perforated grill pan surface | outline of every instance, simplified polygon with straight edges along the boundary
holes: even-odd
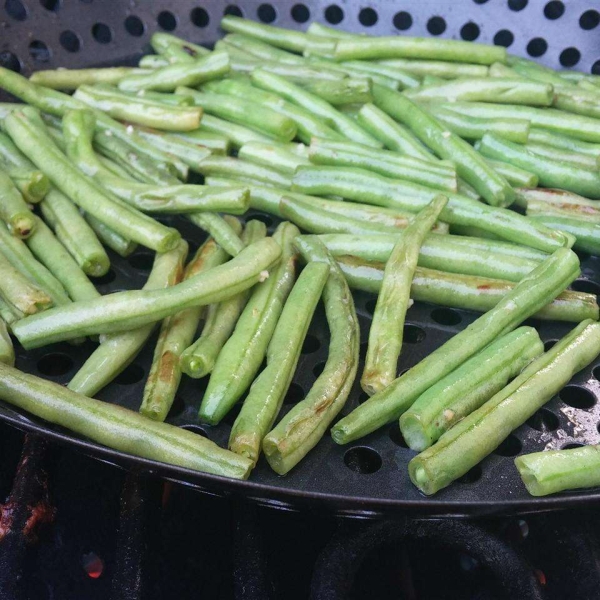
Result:
[[[274,5],[252,1],[237,3],[143,0],[0,0],[0,63],[26,75],[36,69],[133,63],[148,47],[149,38],[155,30],[171,31],[197,43],[212,44],[220,37],[219,20],[225,11],[295,29],[314,19],[349,30],[381,34],[435,35],[508,45],[511,52],[536,58],[554,68],[571,67],[600,74],[600,8],[594,0],[543,1],[535,0],[422,0],[418,2],[343,2],[336,4],[278,2]],[[410,511],[431,515],[456,516],[535,512],[600,501],[600,490],[565,493],[542,499],[529,498],[512,462],[516,454],[600,441],[600,359],[577,375],[566,388],[463,479],[429,499],[420,494],[408,479],[407,464],[414,453],[405,447],[396,423],[345,447],[336,446],[328,435],[290,475],[279,478],[262,459],[248,482],[238,482],[132,457],[100,446],[0,404],[0,418],[17,427],[36,432],[123,467],[153,472],[216,494],[239,493],[282,508],[307,507],[361,515]],[[413,365],[475,319],[476,313],[417,303],[409,310],[399,372]],[[17,346],[17,366],[23,370],[66,384],[95,346],[90,342],[82,348],[59,344],[27,352]],[[320,372],[327,356],[328,331],[322,308],[317,309],[283,413],[304,396]],[[184,378],[168,422],[197,431],[225,447],[236,411],[217,427],[199,426],[196,414],[207,381]],[[154,337],[131,366],[97,396],[137,411],[153,350]],[[113,254],[110,274],[95,282],[102,293],[142,287],[151,265],[152,253],[141,249],[125,260]],[[582,277],[573,284],[574,289],[596,293],[600,292],[600,258],[582,255]],[[354,295],[361,323],[361,360],[375,299],[360,292]],[[572,328],[566,323],[534,322],[548,346]],[[174,217],[163,220],[179,228],[195,250],[203,236],[190,224]],[[350,412],[364,398],[357,383],[342,414]],[[262,219],[271,227],[276,224],[269,215],[248,214]]]

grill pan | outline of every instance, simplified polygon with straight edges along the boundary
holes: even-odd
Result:
[[[350,0],[331,5],[314,1],[265,3],[247,0],[238,3],[147,0],[3,0],[0,6],[0,63],[26,75],[37,69],[132,64],[149,49],[149,38],[155,30],[169,31],[195,42],[211,45],[220,37],[219,20],[224,13],[235,14],[286,27],[303,28],[313,19],[351,31],[384,34],[434,35],[507,45],[512,53],[536,58],[554,68],[571,67],[600,74],[600,17],[595,0],[544,1],[536,0],[432,0],[360,3]],[[600,442],[600,359],[578,374],[565,389],[460,481],[428,499],[410,483],[406,465],[414,453],[405,446],[396,423],[344,447],[335,445],[328,435],[287,477],[276,476],[262,459],[248,482],[239,482],[133,457],[98,445],[62,429],[24,415],[0,403],[0,418],[21,429],[35,432],[125,468],[154,473],[217,494],[238,493],[281,508],[307,507],[361,516],[411,511],[429,515],[456,516],[526,513],[600,502],[600,489],[563,493],[545,498],[529,497],[513,464],[513,457],[522,453]],[[477,313],[417,303],[408,312],[399,372],[411,367],[477,317]],[[27,352],[16,344],[18,368],[61,383],[67,383],[94,347],[91,341],[84,348],[58,344]],[[309,331],[294,381],[286,398],[282,414],[304,397],[322,368],[327,356],[328,332],[323,310],[319,307]],[[184,378],[167,422],[191,429],[225,446],[236,410],[217,427],[200,426],[195,416],[207,381]],[[102,294],[142,286],[153,262],[151,252],[141,249],[126,259],[111,254],[112,268],[105,277],[94,280]],[[153,338],[134,362],[98,398],[137,410],[153,352]],[[582,276],[572,285],[573,289],[600,294],[600,258],[582,255]],[[369,321],[375,305],[375,296],[356,292],[355,298],[361,324],[361,361],[364,357]],[[548,347],[573,325],[530,320]],[[201,231],[179,217],[159,219],[179,228],[194,251],[202,241]],[[348,414],[364,397],[357,381],[342,414]],[[245,218],[261,218],[272,230],[276,223],[272,216],[251,212]]]

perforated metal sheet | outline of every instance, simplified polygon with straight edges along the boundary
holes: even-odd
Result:
[[[239,492],[285,508],[303,504],[357,514],[409,510],[442,515],[486,514],[543,510],[600,499],[600,491],[568,493],[545,499],[529,498],[512,463],[516,454],[577,444],[600,442],[600,359],[583,371],[526,425],[522,426],[493,454],[458,483],[427,499],[410,484],[406,465],[414,453],[404,446],[396,423],[342,448],[326,436],[312,453],[287,477],[276,476],[262,459],[249,482],[235,482],[125,456],[21,415],[0,403],[0,417],[21,428],[35,430],[117,464],[153,471],[215,493]],[[218,21],[225,9],[224,3],[136,1],[8,0],[0,8],[0,52],[3,62],[17,66],[22,72],[59,66],[78,67],[127,61],[144,51],[151,33],[161,26],[196,42],[211,43],[218,39]],[[345,2],[334,5],[277,3],[276,7],[256,2],[239,3],[243,16],[267,20],[275,14],[275,24],[299,28],[308,17],[333,22],[343,13],[340,26],[353,31],[365,30],[385,34],[397,33],[410,22],[407,33],[420,35],[441,26],[440,16],[446,25],[443,36],[472,38],[476,30],[466,23],[475,23],[479,30],[478,41],[492,41],[500,30],[510,31],[515,39],[509,50],[525,55],[532,39],[544,37],[549,47],[540,60],[557,68],[566,48],[577,48],[581,56],[576,67],[587,71],[600,68],[600,18],[592,0],[547,3],[530,0],[491,0],[487,2],[424,0],[418,3],[371,3]],[[416,303],[409,311],[399,372],[413,365],[477,317],[475,313]],[[95,346],[90,342],[84,348],[60,344],[28,352],[17,348],[19,368],[65,384]],[[284,406],[284,413],[308,391],[326,360],[328,339],[327,324],[320,308],[312,324],[293,384]],[[195,416],[207,381],[184,379],[168,422],[200,431],[221,445],[226,445],[235,411],[218,427],[200,427]],[[131,366],[97,397],[137,410],[153,350],[152,340]],[[95,282],[102,293],[142,287],[151,265],[152,254],[141,249],[126,260],[111,254],[112,266],[110,274]],[[582,256],[582,276],[572,287],[584,291],[600,293],[600,258]],[[354,295],[361,322],[361,360],[375,297],[367,294]],[[549,344],[570,330],[570,324],[535,322],[542,339]],[[194,249],[202,241],[202,234],[186,221],[170,218],[163,220],[178,227]],[[364,398],[357,383],[342,414],[347,414]],[[79,51],[68,52],[63,46],[74,49],[74,39],[78,39]],[[559,13],[562,5],[564,13],[557,19],[547,18]],[[362,24],[372,22],[375,14],[378,21],[369,28]],[[272,226],[271,216],[261,216]]]

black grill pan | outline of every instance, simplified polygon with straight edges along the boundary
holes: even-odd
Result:
[[[594,0],[543,1],[537,0],[433,0],[359,3],[351,0],[335,4],[278,2],[272,5],[251,0],[235,3],[152,0],[1,0],[0,7],[0,63],[26,74],[36,69],[133,63],[148,47],[149,36],[156,30],[171,31],[197,43],[212,44],[221,36],[217,24],[224,13],[238,14],[282,26],[302,28],[311,18],[349,30],[383,34],[438,35],[507,45],[516,54],[535,57],[554,68],[575,67],[583,71],[600,73],[600,8]],[[327,435],[312,453],[287,477],[276,476],[262,459],[248,482],[237,482],[133,457],[100,446],[0,404],[0,418],[21,429],[33,431],[123,467],[153,472],[216,494],[239,493],[285,509],[303,506],[346,514],[370,515],[411,511],[429,515],[460,516],[534,512],[600,501],[600,490],[565,493],[537,500],[528,496],[512,462],[515,454],[600,441],[600,359],[581,373],[525,425],[518,429],[500,448],[458,482],[429,499],[420,494],[409,481],[406,465],[414,453],[405,447],[396,423],[345,447],[336,446]],[[412,366],[477,317],[475,313],[417,303],[409,310],[399,371]],[[27,352],[17,346],[17,364],[21,369],[66,384],[93,348],[92,342],[82,348],[59,344]],[[283,409],[284,413],[305,395],[327,358],[328,332],[324,314],[319,307],[304,347],[297,373]],[[225,446],[236,411],[217,427],[199,426],[196,416],[206,381],[184,378],[168,422],[192,429]],[[137,410],[153,350],[152,339],[137,360],[97,397]],[[101,293],[142,287],[152,262],[152,253],[140,249],[126,260],[113,254],[111,272],[96,282]],[[572,288],[593,293],[600,293],[600,258],[581,255],[582,275]],[[362,327],[362,359],[374,297],[360,292],[355,297]],[[572,328],[567,323],[533,322],[545,343],[550,344]],[[202,242],[202,234],[186,221],[170,217],[163,220],[178,227],[194,249]],[[364,399],[357,383],[342,414],[346,414]],[[275,223],[271,216],[254,213],[246,216],[263,219],[271,229]]]

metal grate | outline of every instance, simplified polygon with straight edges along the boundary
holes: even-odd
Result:
[[[552,67],[574,66],[582,70],[600,72],[600,16],[593,0],[572,0],[568,2],[529,0],[423,0],[419,2],[372,2],[368,6],[351,1],[328,5],[315,2],[270,4],[247,0],[238,4],[157,1],[75,0],[5,0],[0,7],[0,62],[26,74],[38,68],[69,67],[127,62],[147,49],[150,34],[160,28],[208,45],[219,37],[218,22],[225,11],[284,26],[301,27],[313,18],[351,30],[385,34],[438,35],[506,44],[517,54],[537,56]],[[456,484],[427,500],[410,484],[406,466],[414,453],[406,448],[396,423],[346,447],[336,446],[327,435],[313,452],[286,478],[277,477],[262,460],[248,482],[235,482],[138,459],[147,469],[215,491],[236,490],[274,504],[323,503],[342,512],[389,511],[401,508],[446,515],[480,514],[537,510],[596,500],[600,492],[579,492],[543,499],[530,499],[519,479],[512,458],[519,453],[600,441],[600,360],[582,372],[557,397],[506,440],[498,450]],[[399,372],[411,367],[478,316],[474,313],[418,303],[409,311]],[[60,344],[26,353],[18,347],[18,367],[62,383],[69,381],[94,345],[80,347]],[[322,369],[327,356],[328,334],[323,312],[317,312],[282,413],[303,398]],[[235,411],[218,427],[199,426],[196,415],[206,381],[185,379],[167,421],[196,431],[226,446]],[[152,339],[140,356],[98,397],[137,410],[153,350]],[[111,273],[96,282],[101,293],[142,287],[151,265],[151,254],[141,249],[126,260],[113,255]],[[21,428],[34,429],[120,464],[130,464],[133,460],[0,406],[0,417]],[[582,277],[573,285],[574,289],[600,294],[600,258],[582,256]],[[355,294],[362,327],[362,359],[364,355],[368,323],[375,303],[373,295]],[[541,337],[549,346],[572,327],[567,324],[535,322]],[[194,249],[201,242],[200,232],[187,222],[166,218],[162,221],[176,225]],[[342,414],[346,414],[365,399],[357,382]],[[274,224],[270,215],[261,216],[269,226]]]

